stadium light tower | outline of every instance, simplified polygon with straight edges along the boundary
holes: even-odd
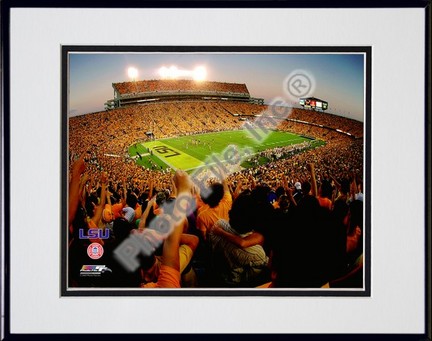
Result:
[[[136,80],[138,76],[138,71],[137,69],[133,67],[129,67],[127,71],[128,73],[129,78],[133,80],[133,81],[137,81]]]
[[[169,70],[167,67],[164,66],[159,69],[159,75],[160,75],[162,79],[164,79],[168,78]]]
[[[197,66],[193,71],[193,79],[196,81],[203,81],[206,79],[207,73],[206,68],[203,66]]]

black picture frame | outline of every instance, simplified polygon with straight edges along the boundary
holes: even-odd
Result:
[[[4,292],[2,299],[2,328],[4,340],[24,340],[36,338],[47,340],[61,338],[65,340],[79,339],[92,340],[104,338],[108,335],[76,334],[15,334],[10,332],[10,271],[14,271],[10,266],[10,204],[11,188],[8,180],[10,176],[10,83],[11,79],[10,68],[11,61],[8,54],[10,46],[10,9],[23,7],[36,8],[133,8],[137,7],[146,8],[189,8],[202,7],[225,8],[239,7],[258,8],[358,8],[424,8],[426,20],[425,59],[426,76],[425,81],[425,142],[426,148],[425,159],[426,163],[425,176],[426,191],[424,200],[426,209],[425,216],[425,266],[425,332],[420,334],[392,334],[390,330],[388,334],[262,334],[254,335],[222,334],[187,334],[188,339],[199,338],[218,339],[222,337],[231,339],[248,338],[283,340],[411,340],[431,340],[431,284],[430,280],[431,256],[431,217],[430,213],[431,193],[431,105],[430,30],[431,6],[430,1],[383,1],[379,2],[367,1],[345,3],[341,1],[329,1],[317,2],[313,1],[291,2],[267,1],[240,1],[236,2],[212,1],[199,2],[189,1],[185,2],[165,1],[158,1],[141,4],[136,1],[125,1],[120,4],[116,1],[95,2],[91,3],[83,1],[66,1],[59,3],[55,1],[3,1],[1,5],[2,63],[2,102],[3,106],[2,117],[3,132],[2,137],[2,171],[4,175],[1,185],[3,194],[1,200],[4,215],[2,219],[2,230],[4,230],[2,245],[3,252],[1,261],[3,277],[2,285]],[[149,337],[155,340],[180,337],[173,334],[153,334]],[[146,336],[134,334],[121,335],[121,339],[141,339]]]

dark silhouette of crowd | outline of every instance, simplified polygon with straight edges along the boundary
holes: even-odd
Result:
[[[283,148],[276,148],[266,154],[272,162],[228,174],[210,177],[203,184],[182,171],[153,171],[137,165],[127,154],[127,147],[143,138],[145,131],[153,130],[157,138],[213,131],[240,129],[243,123],[234,114],[244,115],[268,107],[245,103],[192,101],[149,104],[69,118],[70,181],[69,186],[69,261],[68,283],[72,287],[125,287],[148,288],[168,287],[291,288],[363,288],[364,225],[363,220],[363,141],[319,126],[290,121],[282,121],[277,129],[304,135],[325,141],[326,145],[314,148],[299,147],[299,152]],[[131,271],[125,268],[116,257],[116,250],[132,236],[150,240],[155,247],[151,254],[140,254],[139,266]],[[330,115],[295,109],[293,116],[299,120],[331,127],[362,136],[362,123]],[[155,228],[166,214],[178,216],[171,233],[165,234]],[[183,195],[194,201],[189,212],[172,212],[170,208]],[[83,266],[105,264],[108,270],[93,276],[84,275]],[[104,251],[93,259],[88,256],[93,244],[101,245]]]

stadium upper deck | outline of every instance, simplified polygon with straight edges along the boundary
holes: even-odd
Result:
[[[176,100],[220,100],[241,101],[250,103],[263,104],[263,99],[251,97],[246,85],[247,84],[216,82],[207,81],[199,82],[192,80],[142,80],[144,81],[125,82],[112,84],[114,91],[114,99],[108,100],[105,104],[106,109],[111,109],[148,102]]]

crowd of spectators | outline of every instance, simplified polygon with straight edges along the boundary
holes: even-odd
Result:
[[[123,155],[126,148],[135,142],[146,138],[146,133],[151,131],[156,139],[162,138],[187,135],[214,131],[238,129],[241,125],[237,118],[230,114],[220,105],[215,102],[168,102],[166,103],[154,103],[138,106],[131,106],[108,111],[73,117],[69,121],[69,142],[70,150],[79,154],[91,148],[101,154],[108,154]]]
[[[145,132],[152,131],[158,138],[214,131],[239,129],[243,123],[233,114],[256,111],[258,105],[239,103],[197,101],[160,103],[125,108],[69,118],[69,144],[70,164],[69,209],[70,255],[69,286],[174,287],[281,287],[287,288],[363,287],[363,141],[314,125],[285,120],[276,128],[326,141],[324,146],[315,147],[309,142],[293,147],[276,148],[261,154],[272,162],[235,172],[199,185],[194,185],[187,174],[180,172],[149,170],[137,165],[125,152],[130,145],[145,138]],[[127,271],[114,259],[113,252],[130,234],[149,234],[162,242],[151,257],[140,257],[140,268],[131,272]],[[169,237],[152,230],[151,222],[159,219],[165,203],[174,202],[180,193],[187,194],[196,201],[195,209],[177,223]],[[353,132],[362,137],[361,123],[337,117],[333,121],[319,113],[316,117],[309,111],[295,109],[295,119]],[[106,264],[112,270],[100,277],[81,276],[80,268],[85,264]],[[110,229],[110,239],[80,239],[80,233],[91,228]],[[99,242],[105,249],[104,259],[90,261],[86,251],[90,243]]]
[[[346,118],[323,112],[293,108],[290,114],[290,119],[305,120],[305,116],[306,116],[306,121],[310,123],[315,124],[321,125],[335,129],[338,129],[344,132],[350,133],[356,137],[363,137],[363,124],[360,122],[352,119]],[[307,115],[304,114],[306,111]]]
[[[249,92],[245,84],[231,83],[207,81],[202,81],[198,82],[193,80],[148,80],[129,82],[113,83],[113,86],[117,92],[121,95],[140,93],[159,92],[199,92],[199,91],[223,93],[239,93],[249,95]]]
[[[222,107],[227,111],[232,114],[236,114],[242,116],[251,116],[258,115],[267,110],[269,106],[265,105],[261,105],[257,104],[252,105],[248,103],[240,102],[232,102],[226,101],[221,104]]]

